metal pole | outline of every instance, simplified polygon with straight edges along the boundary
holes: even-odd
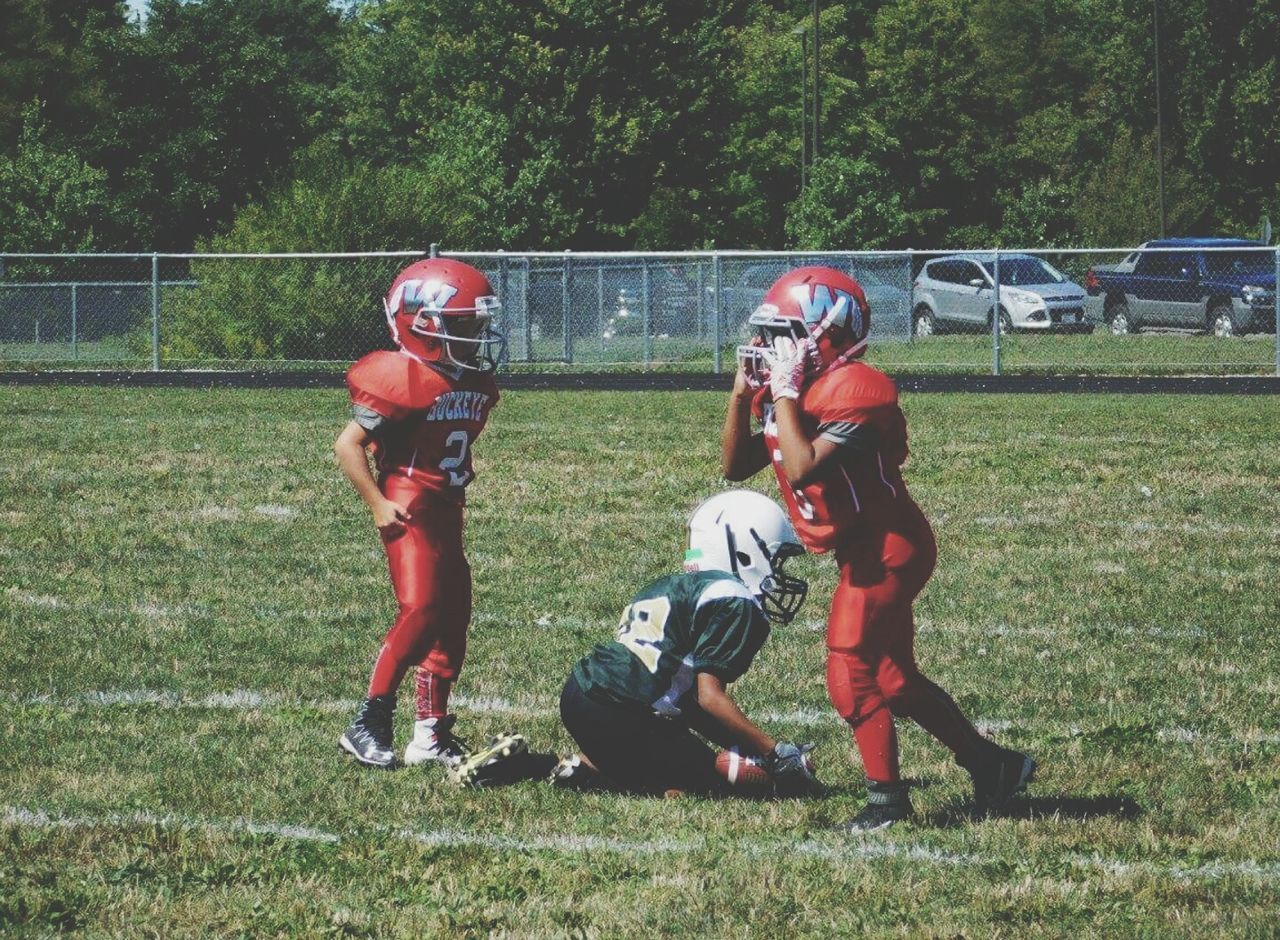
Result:
[[[152,254],[152,275],[151,279],[152,297],[152,371],[160,371],[160,318],[159,277],[159,261],[158,254]]]
[[[819,6],[818,0],[813,0],[812,11],[814,43],[813,48],[813,142],[811,160],[816,160],[820,152],[820,124],[821,102],[820,73],[820,39]]]
[[[695,317],[695,326],[696,338],[700,341],[705,337],[704,313],[706,286],[704,261],[700,258],[696,261],[697,267],[697,301]]]
[[[995,254],[994,265],[994,287],[992,317],[992,374],[998,377],[1001,373],[1000,302],[1000,254],[998,249]]]
[[[439,252],[438,243],[432,242],[429,246],[429,257],[434,258],[438,257]]]
[[[801,40],[802,53],[801,66],[801,88],[802,94],[801,123],[800,189],[802,193],[806,185],[806,172],[808,141],[808,52],[807,29],[801,25],[795,29],[794,33],[798,34]]]
[[[525,255],[523,259],[524,267],[524,274],[522,288],[522,329],[524,340],[525,362],[533,362],[535,358],[532,341],[532,334],[529,305],[531,266],[529,257]]]
[[[1153,21],[1154,43],[1154,58],[1157,134],[1157,158],[1160,225],[1160,237],[1164,238],[1166,234],[1166,212],[1164,186],[1164,165],[1162,151],[1162,106],[1160,80],[1159,14],[1159,0],[1153,0],[1154,14]]]
[[[643,336],[642,345],[643,365],[648,368],[651,357],[651,275],[649,259],[646,255],[642,260],[643,265],[642,274],[642,322]]]
[[[1280,247],[1276,248],[1275,265],[1276,282],[1274,286],[1275,312],[1276,319],[1273,323],[1273,330],[1275,334],[1276,346],[1276,375],[1280,377]]]
[[[723,368],[722,359],[722,347],[723,343],[722,330],[722,282],[723,268],[721,255],[717,252],[714,256],[713,264],[714,302],[714,374],[720,374]]]
[[[77,284],[73,283],[71,286],[71,351],[73,361],[78,359],[78,332],[77,328],[78,310]]]
[[[907,308],[907,326],[910,342],[916,342],[914,311],[914,293],[913,289],[914,281],[914,268],[913,249],[908,249],[905,254],[906,268],[905,288]]]
[[[504,251],[499,260],[499,303],[506,305],[509,295],[509,263]],[[507,334],[509,330],[508,324],[504,321],[501,325],[503,333]],[[509,362],[510,351],[508,346],[507,357],[507,361]]]
[[[571,364],[573,360],[570,314],[570,274],[571,260],[568,248],[564,255],[561,278],[562,284],[561,300],[562,306],[562,349],[564,361]]]
[[[597,334],[600,346],[601,361],[605,360],[604,313],[604,265],[597,260]]]

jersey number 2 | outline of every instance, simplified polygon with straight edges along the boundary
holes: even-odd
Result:
[[[445,446],[449,452],[445,458],[440,461],[439,467],[448,473],[450,485],[455,486],[465,486],[469,481],[472,475],[471,471],[466,469],[460,470],[454,469],[464,465],[467,461],[469,445],[469,438],[466,430],[455,430],[447,436]],[[452,452],[456,446],[456,452]]]
[[[618,627],[617,641],[627,647],[645,666],[652,673],[657,673],[659,664],[660,648],[666,622],[672,607],[666,596],[634,602],[624,612]]]

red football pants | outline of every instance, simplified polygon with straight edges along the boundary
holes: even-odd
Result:
[[[951,749],[963,763],[984,741],[947,693],[920,673],[914,658],[914,627],[912,603],[928,581],[935,567],[937,551],[931,527],[914,504],[899,524],[869,533],[837,551],[841,579],[834,594],[828,625],[827,681],[830,700],[838,712],[852,727],[868,778],[882,783],[899,780],[898,748],[893,715],[910,718]]]
[[[383,480],[382,491],[386,497],[407,507],[413,518],[397,533],[383,539],[399,613],[386,636],[375,663],[368,693],[370,697],[395,693],[408,669],[416,665],[440,678],[451,681],[457,678],[464,660],[472,603],[472,580],[463,545],[463,508],[460,502],[434,494],[395,476]]]

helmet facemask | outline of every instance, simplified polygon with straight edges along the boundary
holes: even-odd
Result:
[[[415,334],[440,342],[442,346],[441,360],[458,368],[491,373],[506,359],[507,346],[505,336],[492,327],[493,320],[500,313],[501,304],[496,296],[476,297],[475,308],[435,310],[426,306],[416,315],[410,327]]]
[[[804,554],[804,547],[796,543],[782,543],[771,553],[765,541],[754,528],[747,530],[753,544],[741,546],[732,526],[725,522],[722,527],[727,565],[722,562],[714,567],[722,567],[743,583],[757,598],[769,621],[785,625],[793,619],[807,596],[808,583],[804,579],[784,573],[783,569],[786,559]],[[686,554],[686,567],[691,570],[707,570],[703,567],[704,551],[692,547]]]

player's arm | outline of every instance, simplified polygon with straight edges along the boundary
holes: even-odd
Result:
[[[740,361],[726,414],[722,435],[722,474],[730,481],[743,481],[763,469],[769,462],[762,433],[751,431],[751,408],[754,391],[746,381],[745,366]]]
[[[690,724],[700,733],[718,745],[725,748],[737,746],[743,753],[760,756],[772,753],[777,741],[757,726],[743,713],[729,694],[721,678],[710,672],[698,672],[696,690],[698,709],[690,710]]]
[[[384,497],[378,487],[368,462],[367,449],[372,442],[372,434],[353,419],[344,428],[335,442],[334,449],[339,465],[354,488],[369,508],[376,526],[381,533],[390,534],[412,518],[408,509]]]
[[[810,439],[803,426],[800,407],[794,398],[782,398],[774,403],[774,417],[777,427],[778,445],[782,455],[782,465],[784,473],[791,486],[799,488],[808,484],[818,477],[826,464],[840,449],[841,445],[825,436]]]

